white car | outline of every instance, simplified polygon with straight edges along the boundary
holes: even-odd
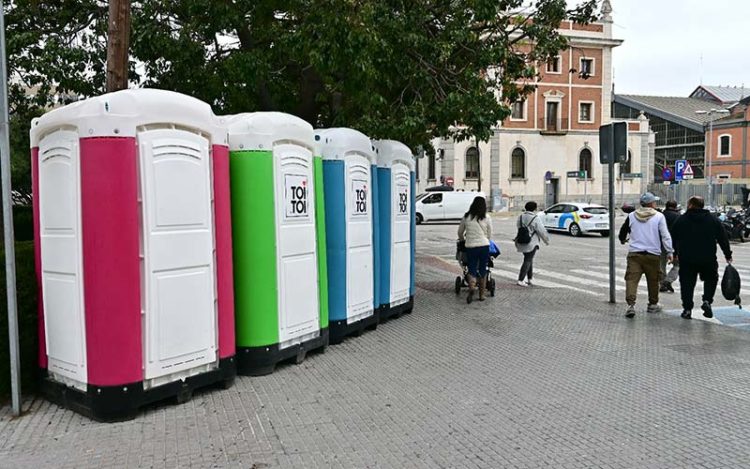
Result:
[[[430,221],[453,220],[459,220],[464,217],[469,208],[476,197],[481,197],[486,198],[485,194],[481,192],[448,191],[450,192],[432,192],[421,195],[416,198],[416,223],[419,224]]]
[[[545,226],[548,230],[560,231],[566,231],[575,237],[579,236],[586,233],[599,233],[604,237],[608,237],[610,230],[608,209],[600,205],[581,203],[568,202],[556,204],[539,214]]]

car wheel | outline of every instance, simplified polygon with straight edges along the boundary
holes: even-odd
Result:
[[[610,235],[610,231],[602,231],[601,234],[602,237],[609,237]]]
[[[418,213],[416,215],[416,223],[417,225],[422,224],[424,220],[422,215]]]
[[[455,280],[455,294],[458,295],[459,295],[461,290],[462,284],[462,278],[459,276],[457,276]]]
[[[576,223],[571,223],[568,230],[570,235],[574,237],[579,237],[581,234],[581,230],[578,224]]]

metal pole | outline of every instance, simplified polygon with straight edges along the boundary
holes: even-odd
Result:
[[[711,181],[711,159],[713,156],[714,130],[714,121],[709,116],[708,127],[708,193],[708,206],[713,208],[714,202],[714,194],[713,181]]]
[[[4,13],[4,2],[0,2],[0,83],[0,119],[3,119],[0,123],[0,181],[2,188],[2,197],[4,236],[7,302],[8,310],[8,331],[9,337],[12,404],[13,415],[18,416],[21,412],[20,361],[17,308],[16,303],[16,278],[11,183],[10,173],[11,169],[9,141],[9,115],[8,110],[7,79]]]
[[[610,230],[609,235],[609,267],[610,303],[616,303],[615,278],[615,193],[614,170],[614,138],[612,138],[612,151],[610,151],[610,162],[608,163],[609,179],[609,226]]]

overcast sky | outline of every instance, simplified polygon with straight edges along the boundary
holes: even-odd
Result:
[[[613,36],[626,41],[614,51],[614,79],[616,92],[623,94],[642,94],[672,96],[686,96],[702,82],[706,85],[725,85],[750,87],[750,45],[747,40],[750,14],[750,0],[611,0],[614,21]],[[701,54],[704,62],[701,68]]]

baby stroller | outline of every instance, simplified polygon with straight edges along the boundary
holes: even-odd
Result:
[[[466,258],[465,246],[463,242],[457,241],[456,258],[462,269],[462,275],[455,278],[455,291],[456,295],[460,294],[462,288],[468,288],[468,284],[467,280],[468,274],[468,270]],[[492,241],[490,241],[490,255],[488,263],[486,288],[490,295],[494,298],[496,285],[495,281],[492,277],[491,269],[494,267],[493,259],[497,258],[500,254],[499,247]]]

